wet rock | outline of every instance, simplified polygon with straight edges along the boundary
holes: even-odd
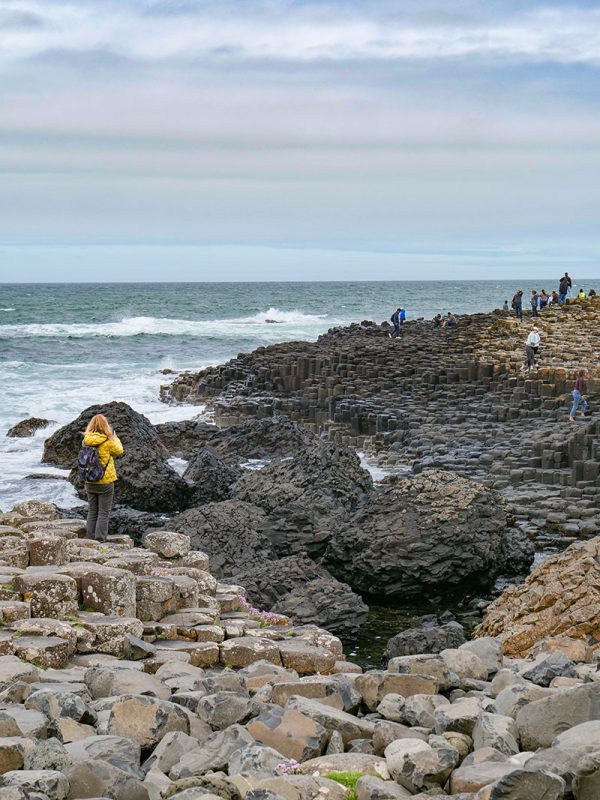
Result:
[[[60,429],[47,439],[44,446],[44,462],[56,464],[65,468],[73,468],[82,442],[82,433],[92,417],[99,413],[105,414],[114,428],[123,444],[124,454],[118,461],[117,501],[145,511],[176,511],[186,507],[189,500],[189,489],[187,484],[167,462],[167,454],[155,430],[148,420],[125,403],[112,402],[101,406],[97,405],[86,408],[78,418]],[[72,470],[70,480],[77,486],[76,471]]]
[[[276,416],[259,419],[252,419],[220,429],[211,436],[207,444],[224,458],[231,460],[277,458],[295,456],[299,450],[314,443],[317,438],[306,429],[291,421],[287,416]]]
[[[169,524],[172,529],[190,536],[192,547],[202,549],[209,556],[212,573],[219,578],[226,578],[234,576],[241,571],[253,572],[260,569],[263,564],[277,557],[267,537],[260,532],[264,518],[264,512],[249,503],[229,500],[223,502],[206,504],[198,508],[190,509],[176,516]]]
[[[353,635],[367,621],[368,607],[359,596],[348,585],[337,580],[323,567],[316,564],[303,553],[274,561],[265,559],[237,572],[234,580],[244,586],[251,601],[258,606],[288,616],[300,623],[315,624],[342,635]]]
[[[200,420],[192,419],[156,424],[154,428],[161,443],[167,451],[168,455],[190,460],[199,447],[203,446],[207,440],[220,431],[216,425]]]
[[[447,648],[457,648],[466,641],[463,626],[456,622],[450,622],[443,625],[427,625],[402,631],[389,639],[384,654],[384,658],[389,659],[400,656],[428,653],[436,654]]]
[[[417,597],[429,590],[453,592],[466,580],[471,588],[476,582],[486,583],[503,568],[502,549],[509,518],[506,503],[500,495],[471,480],[449,472],[430,470],[412,478],[388,477],[375,491],[348,523],[342,525],[330,541],[325,556],[325,564],[334,575],[343,575],[352,587],[363,594],[408,598]]]
[[[263,529],[280,557],[303,552],[314,558],[322,554],[338,516],[353,511],[372,490],[372,480],[368,472],[361,467],[358,456],[348,448],[320,442],[298,451],[292,459],[274,461],[260,471],[249,471],[240,478],[235,489],[235,498],[259,506],[267,515]]]
[[[231,498],[234,485],[242,474],[242,469],[224,460],[210,446],[205,446],[196,452],[190,462],[183,476],[192,485],[191,492],[191,502],[195,505],[201,505],[207,503],[224,501]]]
[[[34,435],[36,431],[47,427],[50,423],[50,421],[44,418],[30,417],[19,422],[8,430],[6,437],[29,437]]]

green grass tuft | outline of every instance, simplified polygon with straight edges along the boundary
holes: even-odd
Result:
[[[349,789],[349,793],[346,795],[345,800],[357,800],[357,796],[355,790],[356,784],[360,778],[365,776],[368,773],[351,771],[334,771],[326,774],[323,777],[333,780]]]

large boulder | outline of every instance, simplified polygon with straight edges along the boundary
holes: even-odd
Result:
[[[253,503],[263,509],[267,515],[264,529],[279,555],[286,556],[292,553],[307,552],[312,558],[322,555],[332,530],[340,524],[342,517],[356,509],[370,494],[373,486],[371,476],[362,468],[355,452],[343,446],[317,441],[313,445],[300,449],[294,457],[273,461],[262,470],[246,472],[237,483],[234,494],[237,499]]]
[[[191,419],[161,423],[153,426],[168,454],[168,455],[190,460],[201,446],[209,439],[220,429],[215,425],[199,419]]]
[[[241,571],[251,573],[277,557],[269,540],[261,531],[265,516],[263,511],[248,503],[233,500],[211,503],[184,511],[168,523],[169,529],[190,535],[192,549],[204,551],[209,557],[212,573],[218,578],[229,578]]]
[[[260,419],[251,419],[221,429],[208,439],[208,444],[223,457],[231,460],[276,458],[296,455],[301,450],[317,441],[315,435],[283,416],[274,416]]]
[[[191,493],[193,505],[198,505],[206,503],[223,501],[229,499],[232,495],[234,485],[243,472],[241,468],[225,461],[212,447],[206,446],[199,449],[193,457],[183,475],[184,479],[192,484]]]
[[[504,567],[505,538],[509,520],[506,503],[500,494],[472,480],[447,471],[431,470],[410,477],[387,477],[348,522],[342,525],[329,540],[324,563],[333,574],[343,579],[363,595],[394,597],[405,599],[420,597],[425,592],[451,594],[467,582],[471,589],[478,584],[487,585]]]
[[[154,428],[147,418],[123,402],[112,402],[104,405],[91,406],[83,411],[77,419],[57,431],[45,441],[43,461],[67,468],[74,468],[82,440],[82,435],[90,419],[95,415],[101,413],[107,417],[123,444],[124,454],[117,462],[117,501],[144,511],[176,511],[187,507],[189,500],[189,486],[166,461],[167,453]],[[69,480],[77,486],[76,470],[72,469]]]
[[[266,560],[250,569],[242,570],[235,575],[235,582],[244,586],[251,601],[258,606],[290,617],[297,623],[314,624],[340,635],[353,635],[368,617],[368,608],[360,597],[346,584],[339,581],[328,573],[326,569],[315,563],[304,554],[300,554],[275,561]]]
[[[436,622],[432,624],[426,623],[420,627],[410,628],[399,633],[389,639],[383,657],[388,660],[395,657],[428,653],[437,654],[448,648],[457,648],[466,641],[463,626],[454,621],[441,625]]]
[[[44,418],[30,417],[19,422],[8,430],[6,437],[21,438],[33,436],[37,430],[45,428],[50,424],[50,421]]]
[[[489,606],[482,625],[476,631],[475,636],[496,636],[503,642],[505,655],[525,657],[531,654],[538,642],[548,637],[569,637],[585,641],[600,641],[600,584],[598,580],[598,564],[600,557],[600,536],[587,541],[574,543],[565,551],[548,559],[536,567],[522,585],[508,587],[498,599]]]

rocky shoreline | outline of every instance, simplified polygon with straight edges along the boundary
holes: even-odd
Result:
[[[31,500],[0,516],[0,800],[82,798],[212,800],[396,800],[449,796],[464,800],[596,800],[600,795],[600,619],[598,608],[600,541],[600,416],[595,411],[572,427],[566,422],[565,405],[577,369],[586,368],[591,396],[600,389],[600,302],[596,299],[546,311],[536,322],[542,331],[542,366],[531,375],[520,372],[526,327],[502,312],[463,317],[455,329],[437,330],[424,323],[408,323],[400,340],[390,340],[387,327],[367,322],[331,331],[313,343],[297,342],[257,349],[217,368],[179,375],[163,392],[164,401],[210,404],[218,424],[192,420],[155,426],[123,402],[90,408],[46,440],[44,461],[72,468],[86,421],[99,410],[108,415],[125,446],[109,543],[87,541],[81,517],[62,513],[50,504]],[[344,654],[344,646],[367,621],[368,603],[410,604],[426,598],[438,613],[389,639],[381,668],[364,670]],[[474,638],[442,607],[454,598],[488,596],[496,578],[515,581],[486,610],[486,598],[468,605]],[[363,449],[393,474],[375,482],[355,452]],[[529,573],[536,548],[546,558]]]

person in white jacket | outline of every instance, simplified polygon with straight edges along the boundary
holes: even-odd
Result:
[[[535,358],[541,342],[541,338],[538,327],[534,326],[529,334],[525,343],[526,361],[523,369],[529,371],[536,366]]]

